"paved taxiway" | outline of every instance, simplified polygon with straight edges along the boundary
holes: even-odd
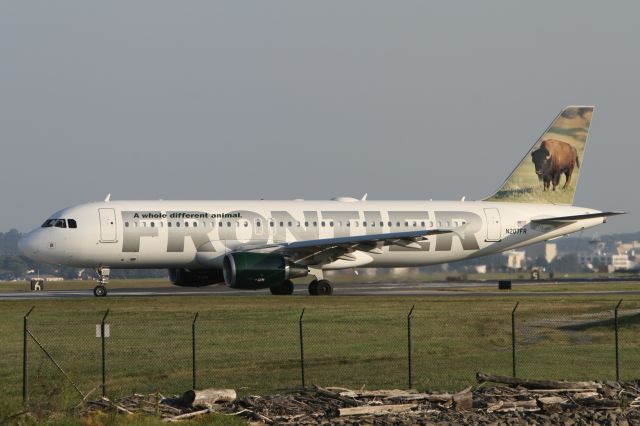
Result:
[[[498,286],[492,283],[378,283],[374,284],[354,283],[334,284],[334,296],[401,296],[424,297],[507,296],[529,297],[550,296],[618,295],[640,295],[640,282],[637,290],[606,290],[607,282],[601,282],[602,290],[580,291],[582,290],[552,291],[553,283],[530,282],[514,283],[514,287],[518,288],[517,292],[501,290],[486,290],[486,287]],[[127,288],[109,289],[109,297],[139,297],[162,296],[241,296],[270,295],[269,290],[243,291],[231,289],[223,285],[217,285],[208,287],[194,288],[169,287],[147,288]],[[0,293],[0,300],[27,300],[93,297],[92,286],[88,286],[86,290],[68,290],[29,292],[12,292]],[[526,291],[526,286],[533,286],[550,285],[550,291]],[[308,295],[306,285],[296,285],[294,295]],[[571,284],[563,281],[562,284]],[[482,289],[473,289],[483,287]]]

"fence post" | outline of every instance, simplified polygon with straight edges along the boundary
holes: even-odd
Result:
[[[30,314],[34,309],[36,305],[33,305],[23,318],[23,404],[26,404],[28,400],[28,318]]]
[[[304,307],[299,318],[299,335],[300,351],[301,373],[302,388],[305,388],[305,367],[304,350],[303,327],[303,318],[305,311]]]
[[[519,304],[519,302],[517,302],[512,311],[511,316],[511,326],[512,348],[512,375],[515,379],[516,375],[516,339],[515,318],[515,314]]]
[[[197,311],[195,315],[192,322],[192,389],[196,390],[196,322],[199,314]]]
[[[102,319],[100,327],[101,333],[101,349],[102,371],[102,396],[105,397],[106,395],[106,349],[105,345],[106,341],[105,330],[105,321],[110,311],[108,308]]]
[[[614,321],[615,343],[615,361],[616,377],[616,381],[620,381],[619,366],[619,330],[618,315],[618,311],[623,299],[621,299],[616,306],[614,312]]]
[[[407,348],[408,370],[408,389],[412,389],[412,372],[413,374],[412,361],[412,313],[416,305],[413,305],[409,312],[407,316]]]

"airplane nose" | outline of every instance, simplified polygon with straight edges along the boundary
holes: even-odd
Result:
[[[28,257],[34,253],[35,251],[33,232],[28,234],[21,237],[18,241],[18,252],[23,256]]]

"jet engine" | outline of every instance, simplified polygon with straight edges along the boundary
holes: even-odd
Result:
[[[267,253],[238,252],[227,254],[224,259],[223,266],[224,280],[229,287],[237,289],[261,289],[265,288],[276,287],[290,279],[307,276],[309,272],[307,267],[295,264],[279,254]]]
[[[190,270],[171,268],[169,272],[170,281],[176,286],[189,287],[201,287],[224,282],[224,279],[222,269],[200,270]]]

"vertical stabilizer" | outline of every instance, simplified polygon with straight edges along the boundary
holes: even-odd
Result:
[[[537,141],[495,194],[489,197],[485,201],[561,204],[572,205],[581,169],[584,152],[594,107],[590,106],[568,106],[560,113],[549,127]]]

